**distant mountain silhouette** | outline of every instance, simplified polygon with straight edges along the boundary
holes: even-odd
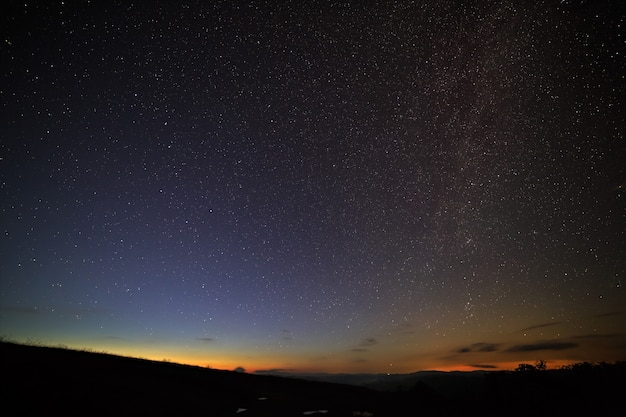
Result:
[[[331,383],[352,385],[370,388],[380,391],[407,391],[413,389],[416,383],[422,382],[439,390],[448,391],[451,385],[473,385],[485,378],[486,373],[494,371],[484,371],[480,370],[467,372],[422,371],[405,374],[387,374],[383,373],[375,374],[351,374],[341,373],[337,374],[325,373],[305,373],[274,371],[270,370],[268,371],[258,371],[254,374],[261,375],[265,375],[280,376],[288,378],[296,378]]]

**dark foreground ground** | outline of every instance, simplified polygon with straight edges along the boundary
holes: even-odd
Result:
[[[451,378],[448,386],[439,382],[437,386],[421,381],[392,390],[385,390],[275,376],[255,375],[128,358],[104,354],[1,342],[0,347],[2,362],[0,370],[2,414],[9,416],[252,416],[494,416],[542,416],[569,415],[626,416],[626,370],[624,364],[600,365],[582,364],[569,370],[487,373],[479,378]]]

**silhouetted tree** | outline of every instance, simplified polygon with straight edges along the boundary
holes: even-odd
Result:
[[[520,372],[526,372],[543,371],[547,370],[547,365],[545,361],[543,360],[537,360],[534,365],[530,364],[524,363],[519,364],[515,371]]]
[[[535,369],[539,371],[543,371],[547,370],[547,365],[545,361],[543,360],[538,360],[535,364]]]
[[[536,369],[534,365],[524,363],[520,363],[515,370],[517,372],[532,372],[536,371]]]

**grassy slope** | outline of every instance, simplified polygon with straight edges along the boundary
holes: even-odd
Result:
[[[2,358],[2,380],[1,401],[5,410],[15,410],[11,415],[115,415],[157,415],[180,416],[185,415],[220,416],[235,415],[239,408],[249,409],[241,416],[266,415],[302,415],[304,411],[324,409],[332,410],[334,415],[352,415],[355,410],[366,410],[380,404],[383,394],[357,387],[268,376],[253,375],[123,357],[112,355],[48,347],[28,346],[2,342],[0,346]],[[258,400],[264,396],[268,400]]]

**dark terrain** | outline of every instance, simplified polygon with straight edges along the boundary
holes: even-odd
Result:
[[[596,416],[626,416],[623,396],[626,391],[626,364],[579,364],[557,371],[539,370],[530,365],[513,372],[498,371],[477,373],[419,373],[379,380],[375,375],[369,387],[280,376],[248,374],[58,348],[25,345],[3,342],[0,346],[2,357],[2,386],[0,400],[7,415],[42,416],[56,415],[107,416],[299,416],[307,415],[324,416],[489,416],[493,415],[524,416],[588,414]]]

